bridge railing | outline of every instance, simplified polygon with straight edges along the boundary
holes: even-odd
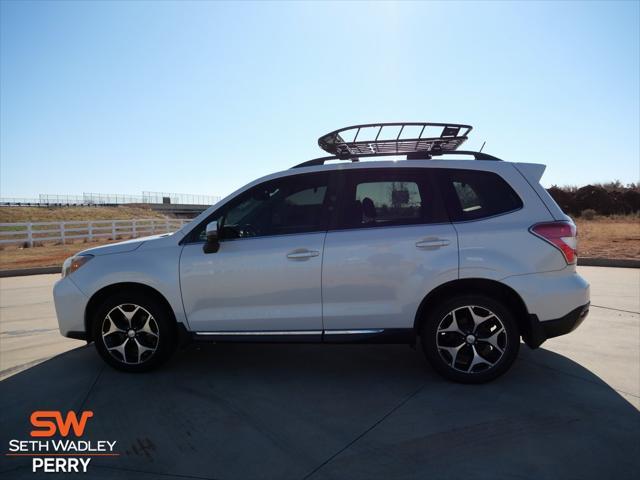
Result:
[[[58,243],[63,244],[79,240],[84,241],[91,241],[103,239],[108,239],[112,240],[128,238],[133,238],[176,231],[191,220],[185,219],[133,219],[129,220],[106,220],[84,221],[4,223],[0,223],[0,245],[10,244],[31,247],[45,243]]]
[[[222,198],[217,196],[143,191],[141,195],[106,194],[98,193],[85,193],[78,195],[40,194],[38,198],[26,198],[0,197],[0,206],[109,206],[133,204],[166,205],[193,205],[207,207],[216,203]]]

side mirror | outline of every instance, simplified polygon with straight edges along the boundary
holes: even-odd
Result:
[[[206,225],[206,241],[204,245],[203,249],[205,253],[215,253],[219,251],[220,246],[218,234],[218,221],[214,221]]]

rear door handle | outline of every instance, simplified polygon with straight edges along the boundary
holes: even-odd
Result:
[[[416,242],[415,247],[422,249],[435,249],[440,248],[446,246],[450,244],[450,240],[446,239],[436,238],[427,239],[420,241]]]
[[[287,254],[287,258],[295,260],[301,260],[319,256],[319,251],[303,249],[297,249]]]

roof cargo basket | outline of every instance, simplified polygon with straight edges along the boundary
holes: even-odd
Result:
[[[330,160],[350,160],[355,162],[364,157],[371,157],[405,155],[408,160],[425,159],[430,159],[434,156],[449,154],[471,155],[478,160],[499,160],[498,158],[480,152],[464,151],[456,150],[459,146],[467,140],[472,127],[468,125],[448,123],[404,122],[397,123],[380,123],[356,125],[333,131],[319,138],[318,145],[332,156],[313,159],[295,166],[294,168],[321,165]]]
[[[394,155],[420,152],[425,153],[434,150],[445,152],[456,150],[467,139],[472,127],[467,125],[440,123],[379,123],[359,125],[343,128],[327,134],[319,138],[318,143],[321,148],[331,154],[341,159],[347,159],[360,156],[381,155]]]

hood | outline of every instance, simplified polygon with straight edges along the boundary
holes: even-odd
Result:
[[[132,239],[124,241],[91,248],[80,252],[80,254],[89,254],[97,256],[110,254],[121,253],[132,251],[140,247],[143,243],[167,236],[168,234],[159,234],[150,236]]]

